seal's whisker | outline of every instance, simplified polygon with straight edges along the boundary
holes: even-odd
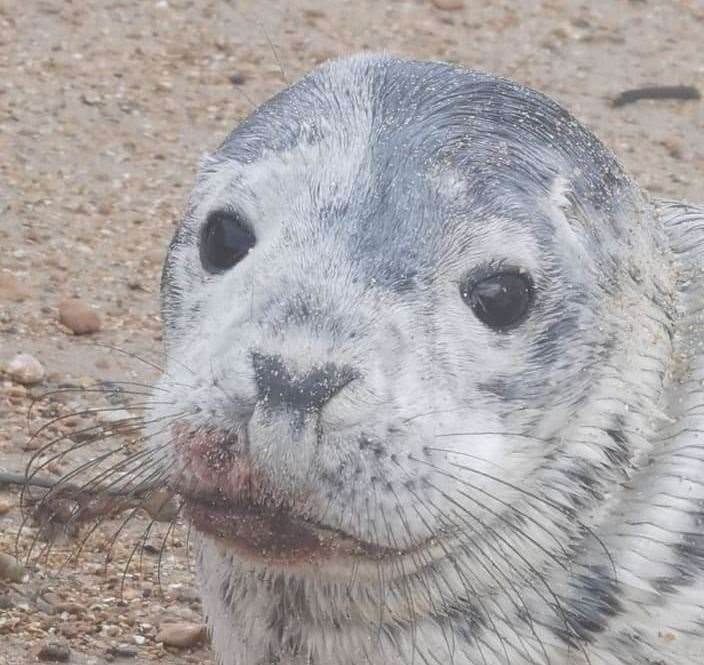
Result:
[[[125,491],[113,490],[111,486],[107,486],[99,491],[88,495],[96,498],[83,500],[86,493],[82,488],[64,487],[62,492],[55,496],[52,489],[43,496],[36,508],[36,512],[41,513],[45,507],[49,509],[48,524],[51,524],[55,515],[50,504],[50,500],[64,499],[75,503],[62,523],[67,531],[72,525],[77,525],[94,519],[95,523],[85,538],[81,542],[75,555],[69,555],[67,562],[73,557],[74,561],[83,549],[90,535],[115,512],[128,507],[131,502],[129,494]],[[158,459],[145,463],[139,473],[143,474],[155,467],[159,468],[160,463]],[[47,559],[54,546],[54,539],[50,537],[42,550],[42,555]],[[41,534],[40,530],[31,543],[26,556],[27,561],[31,560],[34,547]],[[138,503],[136,507],[141,509],[144,504]],[[114,503],[108,503],[108,499]]]
[[[475,432],[445,432],[435,435],[435,438],[464,437],[472,437],[476,436],[481,437],[493,436],[512,437],[520,438],[532,441],[544,443],[550,443],[554,439],[537,437],[533,435],[521,432],[483,431]]]
[[[131,509],[115,531],[109,541],[105,556],[105,559],[103,567],[103,571],[104,575],[107,575],[108,565],[112,560],[111,555],[118,538],[131,520],[135,517],[141,508],[140,506],[136,506]]]
[[[142,430],[144,426],[151,425],[165,421],[172,423],[182,416],[188,414],[187,410],[174,414],[168,414],[147,420],[141,420],[138,426],[130,424],[131,429],[125,433],[118,430],[105,433],[101,427],[97,428],[96,435],[73,444],[66,449],[54,454],[42,463],[34,467],[34,462],[38,455],[50,448],[58,442],[68,437],[60,437],[50,442],[31,457],[26,470],[26,476],[29,481],[40,471],[53,461],[63,457],[70,453],[99,441],[105,441],[117,437],[123,437],[129,434],[136,433]],[[127,448],[127,443],[116,449],[112,449],[85,463],[76,467],[70,472],[66,474],[58,481],[57,485],[65,484],[88,468],[102,462],[123,449]],[[134,441],[140,443],[148,441],[154,435],[148,434]],[[96,429],[92,427],[82,431],[85,433]]]
[[[436,415],[451,413],[460,413],[466,411],[466,407],[464,406],[454,408],[450,409],[436,409],[414,414],[415,415],[401,419],[401,421],[404,425],[419,419]]]
[[[459,545],[459,549],[465,554],[467,560],[476,560],[498,589],[506,598],[517,615],[525,618],[529,631],[538,644],[549,665],[550,661],[545,645],[537,633],[534,618],[526,600],[513,579],[495,561],[482,547],[479,539],[481,535],[474,526],[455,513],[460,522],[470,530],[465,535],[467,542]],[[502,645],[506,663],[512,662],[505,648],[506,643],[526,661],[535,665],[540,665],[530,654],[530,650],[525,638],[517,629],[514,618],[510,616],[497,597],[492,594],[489,597],[501,616],[504,624],[516,637],[521,648],[509,640],[497,627],[479,595],[475,593],[476,599],[491,622],[495,632]],[[490,543],[486,543],[496,556],[510,566],[510,562],[502,551]],[[441,515],[440,522],[453,528],[457,523]],[[529,580],[523,580],[532,588]],[[476,534],[477,538],[472,537],[472,533]],[[449,552],[446,546],[442,548]],[[439,509],[431,502],[434,508]]]
[[[57,572],[57,576],[60,576],[64,571],[67,565],[77,563],[88,542],[96,531],[109,519],[109,515],[106,512],[105,516],[98,517],[81,539],[77,547],[72,550],[65,559]]]
[[[108,451],[76,467],[56,481],[42,497],[34,509],[34,515],[40,515],[48,509],[49,524],[54,521],[55,513],[51,504],[57,501],[71,500],[76,504],[69,512],[65,528],[69,529],[71,524],[76,524],[94,518],[98,508],[92,507],[90,502],[96,505],[96,500],[89,497],[104,495],[108,497],[113,497],[113,501],[122,502],[128,497],[127,489],[138,479],[146,474],[151,468],[160,464],[156,456],[167,444],[163,444],[155,449],[137,452],[102,471],[80,486],[71,485],[70,481],[130,447],[128,443]],[[106,434],[101,430],[93,437],[72,446],[38,465],[30,473],[31,461],[25,473],[26,481],[21,494],[21,505],[26,505],[25,491],[38,471],[55,459],[88,444],[128,433],[124,431]],[[175,421],[188,412],[181,412],[141,421],[144,425],[167,420],[169,424],[160,430],[138,438],[133,444],[147,441],[164,431]],[[19,540],[29,517],[25,514],[17,534],[15,547],[19,551]],[[40,530],[30,544],[26,557],[27,561],[31,560]],[[124,474],[107,484],[103,482],[122,470],[126,470],[130,474]],[[52,538],[43,551],[48,556],[52,549]],[[132,468],[140,464],[139,474],[131,474]],[[142,485],[138,489],[143,492],[152,488]],[[78,554],[84,548],[84,542],[78,548]],[[131,494],[136,498],[137,493],[134,489]]]
[[[143,557],[146,547],[148,539],[157,521],[152,517],[144,529],[142,534],[135,545],[133,552],[137,551],[139,552],[138,565],[138,569],[141,575],[144,571],[143,564]],[[129,563],[132,558],[131,554],[124,568],[121,583],[120,592],[120,596],[123,597],[124,586],[129,568]]]
[[[526,617],[531,631],[543,650],[546,650],[535,630],[531,613],[525,600],[510,577],[494,562],[493,558],[485,553],[478,540],[472,537],[471,533],[480,534],[473,525],[460,517],[460,521],[470,529],[470,533],[465,535],[472,549],[480,554],[473,557],[464,544],[460,546],[469,559],[474,558],[493,581],[518,613],[523,613]],[[534,662],[528,653],[528,649],[523,637],[515,627],[515,622],[507,615],[506,611],[498,600],[493,594],[489,596],[505,623],[516,636],[522,647],[523,651],[509,641],[502,635],[493,621],[491,612],[485,607],[481,597],[471,583],[467,580],[464,572],[442,538],[438,538],[438,542],[460,577],[469,584],[468,597],[476,600],[491,624],[502,645],[507,664],[511,662],[503,642],[507,643],[529,662]],[[439,520],[445,528],[454,531],[457,525],[454,521],[449,519],[439,507],[429,498],[424,501],[414,490],[409,490],[420,506],[424,507],[433,520]],[[496,575],[499,574],[511,588],[511,592]],[[494,547],[491,548],[500,558],[504,558],[502,554]],[[433,507],[434,512],[427,507],[426,503]],[[471,573],[471,567],[467,566],[467,570]],[[489,566],[495,569],[496,573],[491,570]]]
[[[110,350],[120,353],[138,361],[157,371],[161,375],[167,378],[172,385],[177,385],[191,389],[195,387],[188,384],[181,384],[173,382],[166,368],[154,362],[147,359],[136,353],[107,343],[94,342],[88,345]],[[165,352],[163,354],[168,361],[173,362],[193,376],[198,376],[195,371],[173,355]]]
[[[26,418],[27,426],[27,430],[31,432],[31,422],[35,407],[50,398],[66,394],[95,395],[110,396],[114,398],[119,395],[124,409],[128,409],[131,403],[128,399],[122,399],[123,394],[127,398],[147,397],[154,398],[153,392],[143,391],[131,390],[118,393],[113,390],[94,389],[75,387],[77,388],[59,388],[42,393],[33,398],[27,408]],[[73,412],[67,415],[76,417],[80,416],[80,412]]]
[[[478,603],[500,641],[502,645],[507,664],[510,661],[504,643],[504,639],[500,637],[500,634],[492,619],[491,614],[484,605],[482,599],[477,593],[471,582],[467,579],[465,573],[457,563],[455,558],[451,553],[445,544],[443,538],[437,540],[445,554],[446,559],[451,562],[463,585],[468,598],[476,598]],[[432,512],[424,499],[419,496],[410,486],[408,490],[414,498],[418,505],[414,506],[414,510],[431,537],[435,537],[435,531],[429,524],[419,511],[418,506],[424,508],[431,518],[436,519],[440,514],[442,522],[453,531],[456,526],[448,520],[436,509],[436,513]],[[435,583],[441,598],[446,597],[433,577],[438,576],[438,566],[433,566],[432,571],[433,575],[431,577]],[[492,599],[503,615],[508,625],[512,625],[500,604],[492,596]],[[487,662],[477,637],[473,635],[473,638],[482,658],[483,662]],[[395,461],[396,466],[405,474],[408,479],[413,478],[397,459]],[[397,507],[405,516],[405,510],[394,490],[397,501]],[[489,571],[490,575],[495,581],[500,589],[504,589],[502,583]],[[451,649],[448,644],[448,650],[454,660],[454,645]],[[443,580],[451,594],[451,586],[447,580]],[[514,630],[517,637],[522,643],[522,638],[520,634]],[[428,565],[431,565],[430,556],[425,555],[428,560]],[[410,528],[406,526],[410,538]],[[426,566],[418,566],[421,571]],[[526,613],[529,614],[527,607],[525,607]],[[421,559],[424,554],[420,551]],[[496,653],[492,648],[492,653]],[[483,563],[480,564],[485,567]]]
[[[508,487],[524,495],[558,511],[572,520],[588,533],[597,542],[604,552],[608,559],[614,575],[613,580],[617,581],[617,570],[613,557],[603,541],[596,532],[577,517],[576,513],[571,507],[530,491],[506,480],[468,466],[455,463],[451,463],[451,466],[467,471]],[[463,455],[463,451],[428,447],[428,450]]]
[[[35,466],[34,461],[39,457],[39,453],[33,455],[25,472],[26,484],[28,487],[35,477],[45,468],[55,461],[65,457],[70,453],[97,442],[101,442],[123,435],[116,432],[106,435],[104,431],[101,427],[95,436],[84,439],[66,449],[54,454]],[[77,475],[88,466],[92,466],[127,447],[126,443],[116,449],[112,449],[104,454],[99,458],[93,458],[80,467],[76,467],[70,472],[62,477],[58,482],[61,483]],[[68,437],[62,437],[47,444],[41,451],[43,453],[52,448],[58,442]],[[134,431],[141,431],[141,426]]]
[[[72,436],[62,435],[56,437],[36,450],[30,457],[25,472],[28,483],[39,472],[54,461],[64,458],[70,453],[93,444],[99,441],[106,441],[113,438],[126,436],[140,431],[146,425],[152,421],[145,421],[143,416],[138,416],[124,424],[124,429],[113,429],[107,428],[102,424],[95,425],[73,432]],[[72,441],[71,445],[56,452],[41,463],[35,466],[35,461],[62,441]]]
[[[111,560],[111,555],[118,537],[127,525],[139,511],[143,509],[143,505],[137,504],[120,525],[113,535],[110,541],[109,546],[106,552],[105,569]],[[153,479],[158,485],[162,472],[157,463],[157,471],[151,474],[148,479]]]
[[[157,385],[144,384],[136,382],[111,381],[105,382],[94,387],[72,386],[60,385],[53,389],[45,391],[33,397],[29,408],[32,409],[37,405],[50,398],[62,395],[79,395],[102,396],[123,402],[128,402],[125,398],[138,397],[154,397],[155,391],[169,394],[169,390]],[[122,386],[130,386],[129,389]]]
[[[192,523],[189,521],[187,525],[186,536],[186,548],[185,546],[186,554],[186,560],[188,572],[192,573],[193,571],[191,567],[191,541]]]
[[[169,444],[163,444],[157,448],[141,451],[110,467],[78,488],[77,492],[89,492],[95,487],[94,493],[100,493],[137,498],[141,495],[138,490],[145,491],[152,491],[154,486],[131,488],[131,485],[148,471],[152,464],[157,465],[162,463],[157,455]],[[109,480],[112,476],[116,476],[109,483],[101,484],[105,481]],[[132,473],[137,470],[137,473]]]
[[[469,488],[474,491],[484,495],[503,506],[522,519],[528,521],[546,534],[555,544],[565,559],[569,559],[569,555],[564,545],[553,532],[548,529],[544,524],[523,510],[519,509],[514,505],[483,488],[455,475],[443,472],[436,466],[426,462],[430,466],[443,475]],[[566,570],[564,563],[555,556],[555,562]],[[520,528],[518,532],[527,537],[527,535]],[[498,513],[492,512],[496,517],[500,517]],[[505,518],[501,518],[504,522],[508,523]],[[467,498],[473,499],[467,494]],[[510,523],[512,527],[516,526],[512,523]],[[459,493],[465,495],[460,490]],[[544,550],[546,554],[548,550]]]
[[[384,623],[384,618],[386,602],[386,591],[383,568],[378,560],[376,565],[377,571],[378,593],[379,602],[378,619],[377,642],[381,641],[382,630]],[[376,524],[376,511],[379,511],[375,502],[375,516],[372,517],[369,507],[369,497],[365,497],[365,508],[367,515],[367,520],[374,537],[374,542],[379,544],[380,540]]]
[[[505,656],[505,663],[510,662],[506,646],[508,642],[518,653],[522,653],[504,637],[500,633],[491,612],[487,608],[481,595],[468,577],[464,570],[442,539],[438,539],[438,543],[443,550],[446,559],[450,564],[461,581],[467,598],[474,599],[479,606],[500,643]],[[426,501],[421,499],[414,490],[409,490],[417,501],[417,505],[414,505],[414,511],[426,528],[432,532],[432,529],[419,510],[419,506],[425,509],[432,520],[437,520],[439,514],[436,507],[432,512]],[[442,572],[441,568],[437,567],[434,571],[435,576],[440,577],[447,588],[448,597],[453,598],[453,588]],[[482,661],[486,663],[486,658],[481,647],[482,643],[489,648],[485,642],[479,640],[478,636],[472,633],[471,637],[480,654]],[[508,625],[512,625],[504,609],[495,597],[491,594],[490,598]],[[501,583],[497,580],[495,581],[499,589],[503,590]],[[522,641],[520,634],[515,630],[518,641]],[[442,520],[445,525],[451,522],[443,517]],[[444,599],[445,595],[438,585],[441,597]],[[472,574],[471,568],[467,567],[467,573]],[[485,567],[484,563],[479,559],[480,566]]]
[[[86,390],[103,392],[107,394],[113,394],[118,397],[122,394],[125,389],[123,386],[129,386],[136,388],[144,389],[149,394],[153,394],[154,391],[169,393],[169,389],[156,383],[148,383],[130,380],[104,379],[98,384],[98,388],[87,388]]]
[[[418,628],[415,604],[413,600],[413,595],[409,592],[408,579],[402,557],[397,557],[392,560],[394,566],[399,573],[398,582],[400,584],[402,594],[406,599],[407,608],[411,634],[411,663],[415,663],[415,654],[417,650],[417,632]],[[378,503],[382,520],[384,527],[390,542],[397,550],[402,549],[399,544],[395,536],[384,511],[383,503]],[[397,648],[401,649],[400,643]]]
[[[458,494],[479,506],[488,512],[507,526],[521,535],[539,549],[563,570],[567,570],[567,566],[562,560],[531,536],[523,529],[500,513],[490,508],[471,494],[457,489]],[[414,458],[413,461],[423,463],[434,469],[438,473],[443,476],[457,482],[483,494],[503,505],[524,517],[524,514],[516,509],[505,501],[499,499],[494,495],[456,476],[445,471],[438,466],[424,460],[418,460]],[[560,541],[536,520],[533,519],[530,521],[547,532],[555,541],[558,546],[562,551],[565,557],[569,556]]]
[[[579,632],[573,625],[560,599],[544,575],[521,553],[519,549],[484,521],[442,490],[428,481],[432,488],[466,515],[477,521],[482,528],[490,533],[512,551],[515,555],[542,584],[555,604],[558,614],[565,628],[577,641],[580,646],[580,650],[585,650],[579,639]],[[533,589],[545,603],[547,607],[551,607],[550,602],[535,585],[531,585]],[[497,551],[500,556],[508,563],[508,559]],[[476,504],[483,505],[475,499]],[[588,656],[585,651],[584,655],[588,660]]]
[[[415,551],[412,547],[414,541],[413,532],[408,521],[407,513],[396,492],[391,485],[391,490],[395,498],[395,509],[403,526],[407,539],[405,544],[406,548],[411,548],[410,556],[419,572],[417,576],[426,593],[431,610],[437,618],[437,623],[441,630],[442,636],[447,648],[450,659],[450,665],[454,665],[456,645],[454,639],[454,632],[452,632],[453,639],[451,643],[441,619],[442,614],[434,599],[428,583],[428,579],[433,579],[432,560],[429,554]],[[448,623],[452,626],[452,618],[448,616]],[[433,537],[433,532],[429,530],[429,536]],[[429,569],[427,575],[425,569]]]
[[[170,522],[160,545],[157,566],[157,584],[159,589],[162,594],[161,573],[162,569],[163,555],[166,548],[167,541],[179,521],[183,508],[183,504],[180,504],[174,517]]]
[[[141,538],[135,544],[131,550],[122,572],[120,588],[120,597],[122,598],[124,594],[124,588],[131,563],[137,551],[140,550],[140,556],[139,567],[142,568],[142,557],[146,542],[153,527],[158,520],[153,516],[144,530]],[[110,547],[106,556],[106,567],[108,562],[108,555],[112,552],[117,536],[126,526],[143,506],[137,506],[122,523],[115,537],[111,540]],[[159,470],[153,475],[158,478],[163,471]]]
[[[90,408],[79,411],[72,412],[58,416],[45,423],[36,430],[31,433],[30,441],[34,440],[50,427],[54,426],[63,421],[78,417],[83,418],[107,414],[125,412],[124,406],[115,406],[113,407],[102,407]],[[130,404],[130,408],[134,410],[145,410],[150,409],[156,406],[173,406],[175,402],[169,401],[163,401],[151,400],[148,401]],[[133,422],[138,420],[143,416],[135,415],[120,419],[116,422],[120,424]]]

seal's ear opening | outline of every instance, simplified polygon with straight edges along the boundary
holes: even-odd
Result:
[[[560,174],[558,174],[552,181],[550,189],[550,200],[558,207],[563,210],[568,210],[573,204],[573,198],[567,195],[572,193],[572,188],[567,178]]]
[[[583,209],[579,202],[579,198],[575,192],[575,186],[569,179],[559,173],[553,180],[550,188],[548,197],[550,204],[561,211],[572,227],[576,224],[583,228],[589,224],[590,217]]]

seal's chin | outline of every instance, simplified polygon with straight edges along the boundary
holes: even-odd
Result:
[[[281,509],[270,510],[266,508],[247,504],[223,504],[219,502],[187,497],[184,501],[184,507],[194,526],[199,532],[213,538],[224,548],[240,558],[270,565],[293,567],[304,565],[323,565],[327,562],[349,559],[379,561],[402,553],[395,550],[359,540],[338,530],[305,520]]]

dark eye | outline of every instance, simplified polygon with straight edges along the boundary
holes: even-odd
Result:
[[[480,321],[491,328],[498,331],[505,331],[519,324],[525,319],[533,301],[533,288],[531,279],[527,274],[517,271],[506,271],[489,276],[472,283],[463,283],[460,288],[461,294],[463,299]]]
[[[200,245],[200,259],[205,270],[211,273],[222,272],[232,267],[244,258],[255,244],[256,238],[244,219],[236,213],[228,211],[218,211],[210,214],[201,232]]]

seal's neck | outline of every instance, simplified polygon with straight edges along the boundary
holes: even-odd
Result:
[[[598,626],[590,652],[606,654],[623,651],[624,640],[629,646],[635,662],[649,662],[647,654],[671,654],[671,663],[695,662],[699,657],[688,651],[692,635],[702,635],[700,603],[704,593],[704,376],[704,208],[663,201],[655,209],[668,239],[674,267],[674,295],[669,344],[658,346],[670,349],[659,395],[651,414],[646,413],[641,432],[648,440],[627,478],[606,504],[609,511],[594,524],[597,538],[591,553],[587,547],[580,561],[592,571],[586,585],[575,574],[565,579],[566,605],[585,608],[584,599],[591,598],[585,621]],[[648,348],[638,350],[644,358]],[[570,601],[581,597],[582,605]]]

